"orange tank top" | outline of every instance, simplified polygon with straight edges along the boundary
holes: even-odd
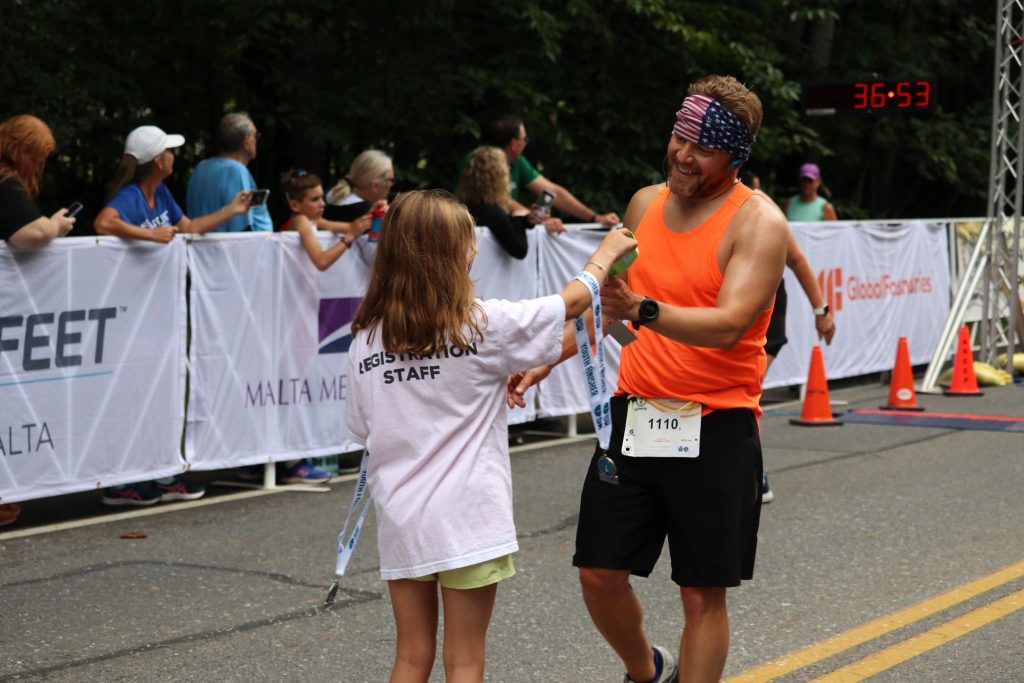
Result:
[[[715,409],[748,408],[760,415],[761,380],[766,367],[764,348],[771,311],[771,306],[761,313],[742,339],[730,350],[687,345],[660,335],[645,327],[639,329],[637,340],[623,348],[618,379],[619,391],[638,396],[691,400],[703,403],[705,414]],[[718,245],[739,208],[753,193],[747,186],[737,183],[712,217],[686,233],[674,233],[664,224],[663,211],[670,190],[664,187],[650,204],[635,231],[640,254],[628,271],[629,287],[637,293],[674,306],[707,308],[715,306],[723,278],[718,263]]]

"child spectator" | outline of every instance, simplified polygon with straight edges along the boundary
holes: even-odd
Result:
[[[476,254],[474,223],[468,211],[447,192],[416,190],[399,196],[385,219],[367,292],[353,322],[349,364],[350,397],[346,404],[348,436],[369,449],[368,483],[377,512],[381,575],[388,583],[398,634],[392,681],[427,681],[434,661],[438,613],[438,583],[444,608],[444,666],[447,681],[483,681],[485,641],[498,582],[515,574],[510,554],[518,550],[514,525],[506,417],[506,387],[510,374],[566,356],[574,340],[564,340],[565,320],[581,315],[592,301],[589,287],[573,279],[560,294],[517,303],[475,299],[469,270]],[[616,230],[607,235],[584,268],[597,286],[607,278],[607,267],[637,244],[626,230]]]
[[[298,232],[304,250],[312,262],[320,271],[324,271],[335,263],[371,225],[369,215],[364,215],[343,224],[345,229],[338,242],[325,250],[317,237],[318,224],[322,218],[325,204],[321,180],[317,175],[299,169],[286,172],[281,179],[283,192],[292,215],[281,227],[281,231],[294,230]],[[277,465],[277,479],[283,483],[315,483],[329,481],[332,477],[331,473],[315,466],[309,459],[283,461]],[[263,466],[245,466],[238,471],[238,477],[246,481],[259,481],[262,477]],[[339,472],[353,471],[350,463],[344,470],[339,466]]]
[[[321,180],[315,175],[302,170],[291,170],[282,175],[282,188],[290,210],[292,213],[282,230],[294,229],[299,233],[302,245],[310,259],[320,271],[326,270],[346,251],[350,248],[356,239],[370,228],[371,222],[369,215],[363,215],[347,223],[347,229],[336,244],[324,251],[317,237],[317,225],[323,216],[325,204]]]

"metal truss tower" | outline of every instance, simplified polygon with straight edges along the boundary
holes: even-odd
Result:
[[[997,0],[992,126],[987,217],[962,278],[939,342],[922,382],[921,391],[934,391],[943,365],[953,349],[959,329],[969,314],[980,319],[972,334],[976,350],[975,359],[995,365],[996,355],[1006,351],[1006,364],[999,366],[1013,373],[1012,355],[1024,342],[1024,310],[1021,303],[1021,278],[1022,264],[1021,225],[1024,184],[1024,33],[1024,0]]]

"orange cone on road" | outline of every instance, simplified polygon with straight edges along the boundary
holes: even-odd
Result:
[[[820,345],[815,345],[812,350],[810,367],[801,417],[797,419],[790,419],[791,424],[803,426],[829,426],[842,425],[843,423],[834,419],[831,409],[822,353]]]
[[[917,402],[912,369],[910,358],[908,342],[906,337],[899,337],[896,356],[891,378],[888,404],[879,407],[884,410],[917,411],[924,411],[923,407],[919,406]]]
[[[984,394],[979,389],[974,367],[974,361],[970,338],[970,333],[967,326],[963,325],[960,329],[950,388],[944,390],[944,394],[948,395],[969,396],[981,396]]]

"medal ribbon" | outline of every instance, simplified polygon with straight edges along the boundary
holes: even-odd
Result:
[[[366,489],[367,483],[368,451],[365,450],[361,462],[359,478],[355,490],[353,499],[343,527],[338,538],[338,552],[335,575],[343,576],[348,563],[353,553],[370,506],[371,497]],[[348,528],[353,514],[359,507],[362,502],[362,507],[350,537],[346,538],[348,534]]]
[[[584,316],[577,317],[574,321],[574,328],[578,352],[583,366],[584,382],[588,395],[592,417],[600,448],[606,452],[610,443],[611,427],[609,393],[606,379],[600,295],[600,288],[596,277],[584,270],[575,277],[591,291],[594,322],[594,337],[597,356],[592,355]]]

